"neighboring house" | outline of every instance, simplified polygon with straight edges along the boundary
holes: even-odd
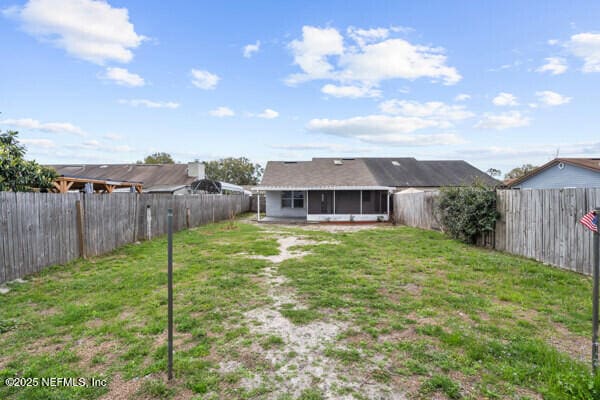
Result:
[[[390,214],[390,193],[409,188],[434,189],[443,186],[465,186],[477,181],[496,186],[499,182],[464,161],[419,161],[413,158],[314,158],[310,161],[268,161],[261,183],[252,189],[266,194],[266,216],[270,218],[294,218],[312,221],[388,221]]]
[[[112,191],[105,188],[122,187],[129,183],[134,183],[140,186],[142,192],[180,194],[189,192],[194,183],[205,178],[204,164],[199,162],[193,162],[185,164],[89,164],[67,165],[48,165],[56,170],[59,176],[58,180],[66,185],[71,184],[67,190],[80,189],[94,191]],[[124,185],[110,185],[113,183],[120,183]]]
[[[600,187],[600,158],[557,158],[519,178],[508,182],[506,185],[513,189],[544,189],[577,188]]]

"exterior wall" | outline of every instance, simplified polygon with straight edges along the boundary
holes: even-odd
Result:
[[[304,208],[281,208],[281,191],[266,191],[266,217],[278,217],[299,218],[306,217],[306,198],[304,199]],[[263,206],[261,202],[261,210]]]
[[[571,188],[600,187],[600,172],[597,172],[576,166],[564,163],[564,168],[560,170],[557,164],[535,175],[513,187],[519,189],[554,189]]]
[[[390,220],[387,214],[362,214],[364,215],[356,214],[309,214],[307,218],[308,221],[313,221],[330,222],[337,221],[356,221],[354,222],[363,221],[365,222],[372,221],[374,222],[379,220],[384,221]]]

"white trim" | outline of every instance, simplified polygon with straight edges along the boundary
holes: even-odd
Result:
[[[300,191],[313,190],[311,191],[320,190],[383,190],[394,191],[396,187],[380,186],[333,186],[328,186],[263,186],[259,186],[251,188],[252,191]]]
[[[362,214],[364,215],[356,214],[311,214],[307,215],[307,221],[333,222],[338,221],[352,221],[361,222],[372,221],[374,222],[379,220],[377,219],[381,219],[384,221],[389,221],[389,216],[384,213],[382,214]]]
[[[364,191],[360,190],[360,213],[362,216],[363,212],[363,192]]]
[[[257,220],[259,223],[260,219],[260,195],[258,195],[257,198]]]

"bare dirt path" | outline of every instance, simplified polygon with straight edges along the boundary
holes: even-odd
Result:
[[[295,324],[282,314],[282,309],[302,310],[307,308],[297,297],[286,278],[278,273],[278,264],[289,259],[303,257],[311,252],[292,248],[293,247],[311,245],[336,244],[333,241],[317,242],[294,236],[284,236],[285,232],[269,227],[267,234],[274,234],[279,244],[279,254],[272,256],[251,256],[267,260],[272,263],[264,269],[263,277],[267,292],[273,302],[270,306],[253,309],[243,314],[248,321],[252,333],[267,336],[275,336],[282,339],[284,345],[266,349],[261,356],[273,366],[274,373],[269,376],[256,374],[253,378],[246,378],[242,383],[249,390],[264,383],[273,389],[266,398],[277,399],[285,395],[297,397],[307,390],[318,390],[327,399],[405,399],[404,395],[383,384],[371,381],[345,368],[334,359],[326,356],[327,346],[343,347],[340,343],[336,343],[338,335],[350,327],[348,323],[329,318],[301,325]]]

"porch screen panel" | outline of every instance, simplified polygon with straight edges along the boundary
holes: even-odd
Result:
[[[335,208],[336,206],[335,214],[360,214],[360,191],[335,191]]]
[[[333,191],[309,191],[308,196],[308,214],[333,214]]]

